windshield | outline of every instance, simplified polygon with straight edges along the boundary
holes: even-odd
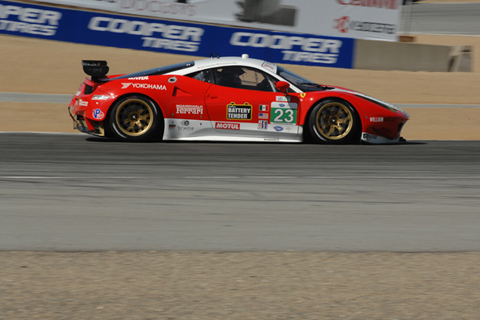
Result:
[[[292,72],[279,66],[277,66],[277,74],[291,83],[297,87],[301,90],[305,92],[314,91],[324,90],[327,89],[323,86],[315,83]]]
[[[176,64],[160,67],[142,71],[130,74],[115,78],[116,79],[130,78],[146,76],[162,75],[165,74],[175,71],[190,67],[194,65],[194,61],[189,61],[191,62],[187,62]]]

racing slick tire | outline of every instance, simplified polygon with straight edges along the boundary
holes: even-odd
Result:
[[[129,96],[121,99],[116,102],[110,112],[108,122],[110,135],[113,137],[123,141],[134,142],[157,140],[161,140],[163,131],[164,124],[163,117],[159,108],[151,99],[143,96]]]
[[[316,142],[335,144],[342,144],[356,140],[359,140],[359,130],[360,122],[358,114],[354,108],[346,101],[339,99],[328,99],[320,102],[313,108],[308,119],[308,129],[311,135]]]

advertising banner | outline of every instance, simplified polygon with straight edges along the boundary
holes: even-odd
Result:
[[[212,54],[223,56],[239,56],[245,52],[251,57],[276,63],[297,64],[329,67],[352,68],[354,45],[354,38],[323,37],[313,35],[215,26],[145,18],[133,16],[126,16],[27,4],[0,0],[0,34],[5,34],[96,45],[179,54],[208,57]]]
[[[263,29],[278,31],[340,37],[363,39],[396,41],[399,21],[401,0],[33,0],[39,2],[68,5],[88,8],[99,9],[140,16],[146,16],[195,22],[210,23],[233,26]]]

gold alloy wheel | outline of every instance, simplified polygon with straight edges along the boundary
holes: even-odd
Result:
[[[120,104],[117,109],[116,114],[116,123],[121,131],[127,135],[133,137],[137,137],[142,135],[149,131],[153,124],[154,117],[152,108],[147,102],[140,99],[128,99]]]
[[[352,112],[346,105],[340,102],[329,102],[322,106],[316,116],[316,120],[315,124],[318,131],[323,137],[329,140],[339,140],[345,138],[351,131],[353,126],[354,120]]]

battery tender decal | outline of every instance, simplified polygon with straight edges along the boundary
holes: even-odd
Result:
[[[271,106],[270,123],[280,123],[297,124],[297,103],[277,103],[273,102]]]
[[[233,102],[228,105],[227,106],[227,120],[251,120],[252,118],[252,105],[246,102],[247,103],[241,104],[236,104]]]

